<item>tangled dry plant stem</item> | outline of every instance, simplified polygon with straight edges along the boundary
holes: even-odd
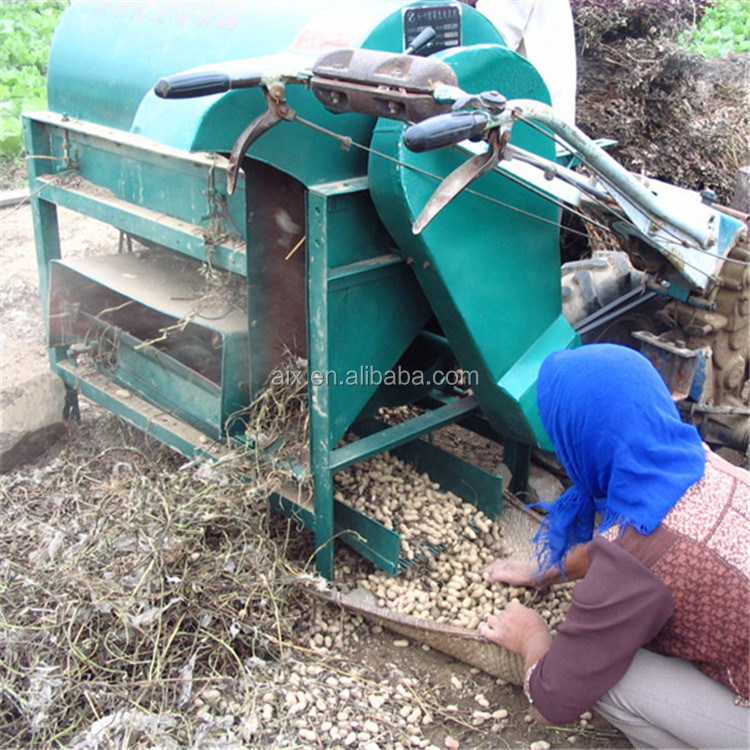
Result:
[[[270,516],[265,501],[268,492],[291,479],[277,455],[262,451],[258,442],[217,464],[184,463],[130,431],[124,440],[90,453],[85,441],[71,440],[59,458],[48,467],[0,479],[3,506],[0,533],[0,633],[3,643],[0,683],[7,685],[1,706],[0,743],[18,736],[31,743],[87,748],[195,745],[227,731],[250,747],[302,741],[323,746],[363,746],[376,739],[385,748],[430,746],[421,726],[431,726],[436,717],[463,732],[479,733],[486,716],[467,718],[441,706],[441,691],[398,674],[386,684],[365,665],[354,665],[336,654],[365,627],[361,617],[312,603],[292,583],[311,569],[315,551],[293,520]],[[381,497],[406,504],[407,496],[434,498],[435,487],[385,456],[365,485],[361,468],[341,475],[343,499],[352,504],[376,491],[379,471]],[[276,442],[277,432],[289,420],[306,430],[305,392],[296,385],[285,393],[262,393],[250,430],[263,431],[296,459],[299,441]],[[380,585],[369,566],[343,549],[345,563],[339,566],[351,580]],[[415,584],[435,570],[413,566],[403,582]],[[354,720],[365,699],[368,718]],[[298,705],[318,713],[304,720]],[[287,678],[300,684],[298,693],[290,692]],[[488,719],[501,730],[506,719]],[[467,517],[486,525],[474,510]],[[428,537],[435,534],[432,510]]]
[[[0,628],[4,637],[2,673],[4,742],[26,737],[42,744],[68,736],[84,719],[77,713],[85,702],[94,721],[106,715],[128,697],[139,706],[168,708],[178,665],[199,654],[192,682],[197,685],[227,674],[244,674],[243,654],[264,650],[255,646],[240,611],[253,610],[255,631],[270,630],[281,647],[289,635],[279,607],[275,572],[289,568],[280,558],[268,558],[274,547],[262,538],[259,509],[246,509],[239,481],[223,492],[153,461],[142,450],[110,446],[87,460],[60,460],[52,471],[3,479],[1,490],[4,499],[0,599]],[[236,566],[232,574],[242,579],[242,586],[218,587],[230,559]],[[27,686],[35,680],[41,685],[35,698]],[[268,573],[255,580],[258,564]],[[237,540],[246,554],[234,555]],[[125,462],[130,472],[112,470]],[[264,604],[255,608],[256,597]]]

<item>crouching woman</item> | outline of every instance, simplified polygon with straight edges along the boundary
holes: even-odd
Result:
[[[538,404],[543,423],[573,486],[550,505],[537,537],[538,564],[499,560],[486,570],[489,580],[541,587],[557,580],[578,578],[569,610],[554,639],[540,616],[517,603],[489,619],[481,631],[485,637],[523,656],[526,670],[525,688],[534,718],[546,724],[567,723],[591,707],[620,729],[637,748],[748,748],[750,592],[750,480],[747,471],[725,461],[703,444],[695,428],[682,422],[665,384],[647,358],[625,347],[603,343],[555,353],[543,363],[538,382]]]

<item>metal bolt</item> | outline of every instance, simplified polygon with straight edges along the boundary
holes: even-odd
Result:
[[[482,103],[494,112],[501,112],[504,108],[507,101],[506,97],[494,90],[483,92],[480,96]]]

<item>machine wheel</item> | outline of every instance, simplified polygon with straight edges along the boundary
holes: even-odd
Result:
[[[590,316],[608,306],[616,307],[617,302],[625,295],[644,289],[645,275],[632,266],[627,255],[619,251],[596,251],[590,259],[571,261],[562,266],[561,273],[563,314],[573,327],[584,331],[581,335],[583,343],[610,342],[638,348],[631,332],[642,330],[656,333],[661,327],[654,313],[664,304],[664,298],[645,296],[642,302],[626,309],[619,315],[605,316],[599,325],[593,327],[584,325]]]

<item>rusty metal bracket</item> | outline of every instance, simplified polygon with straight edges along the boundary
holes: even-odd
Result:
[[[250,123],[236,141],[230,154],[227,175],[227,191],[230,196],[235,190],[238,173],[245,155],[252,144],[262,135],[283,120],[290,121],[296,119],[296,112],[286,103],[285,86],[282,81],[275,81],[271,84],[262,86],[267,105],[267,109]]]
[[[318,59],[313,68],[310,89],[327,110],[336,113],[357,113],[409,122],[416,122],[449,111],[451,104],[438,101],[432,94],[437,86],[456,86],[457,80],[454,71],[445,63],[434,58],[364,49],[339,49],[325,54]]]
[[[510,132],[501,132],[497,129],[492,129],[487,136],[489,147],[487,151],[472,157],[463,163],[446,177],[435,191],[426,204],[412,226],[412,232],[419,235],[441,210],[472,182],[495,168],[502,158],[503,151],[510,137]]]

